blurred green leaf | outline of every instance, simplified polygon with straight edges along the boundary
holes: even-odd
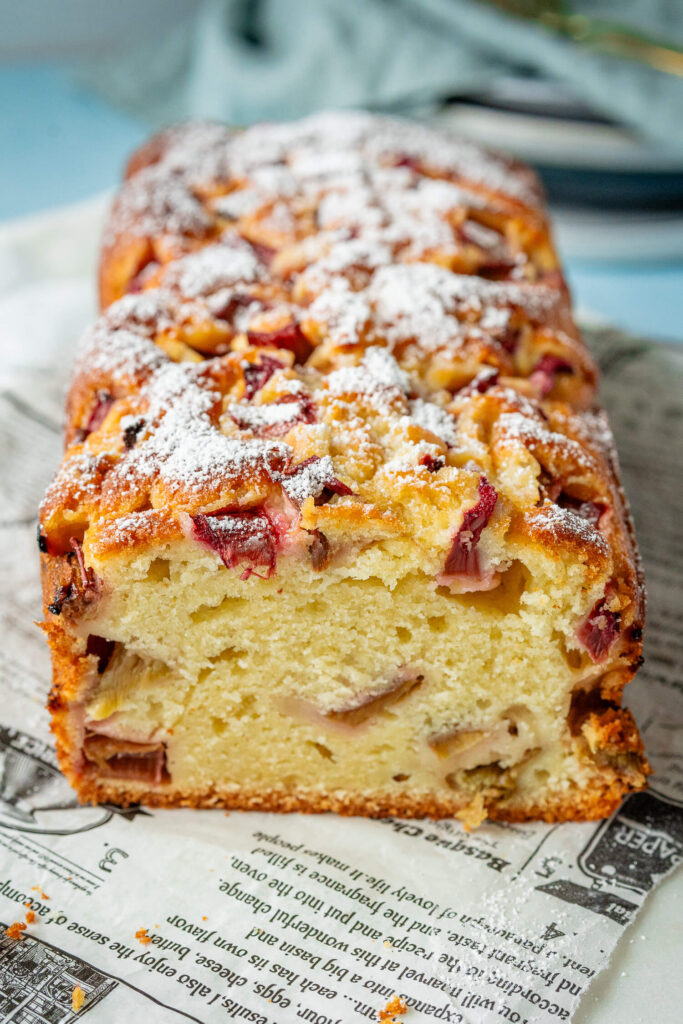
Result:
[[[560,0],[479,0],[509,15],[537,23],[545,28],[569,39],[577,44],[603,54],[637,61],[665,73],[683,76],[683,48],[671,44],[615,22],[597,19],[573,12],[571,5]]]

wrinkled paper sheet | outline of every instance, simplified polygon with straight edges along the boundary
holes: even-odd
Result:
[[[80,807],[57,768],[43,705],[50,678],[48,652],[34,621],[40,617],[35,510],[60,456],[63,397],[74,345],[72,326],[92,300],[86,291],[66,282],[25,288],[0,332],[4,370],[0,400],[0,621],[0,922],[24,920],[27,902],[37,916],[20,941],[2,937],[0,944],[0,1016],[3,1021],[65,1022],[82,1017],[111,1024],[133,1019],[160,1024],[177,1020],[333,1024],[376,1019],[392,995],[400,992],[409,1006],[405,1022],[567,1022],[592,978],[605,967],[618,939],[651,890],[683,855],[683,725],[681,599],[683,572],[681,465],[683,454],[683,352],[601,329],[588,332],[604,371],[603,393],[621,454],[624,482],[632,501],[650,592],[646,663],[627,693],[656,772],[649,791],[629,798],[608,822],[554,826],[488,824],[468,836],[457,821],[387,821],[261,814]],[[22,353],[11,333],[22,315],[37,322],[40,353]],[[80,1013],[72,1012],[72,992],[77,985],[86,995]],[[135,937],[146,928],[150,943]]]

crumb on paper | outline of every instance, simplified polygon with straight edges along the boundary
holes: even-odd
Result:
[[[391,943],[388,939],[384,941],[383,945],[387,948],[391,948]]]
[[[483,795],[479,793],[464,807],[460,810],[456,812],[455,817],[461,821],[466,832],[470,833],[480,826],[487,816],[487,812]]]
[[[408,1011],[408,1007],[405,1001],[398,995],[394,995],[387,1004],[384,1010],[380,1010],[378,1014],[379,1020],[388,1024],[395,1022],[395,1018],[404,1014]]]
[[[23,932],[27,926],[25,922],[15,921],[9,927],[5,929],[5,933],[9,938],[17,940],[23,939]]]
[[[202,919],[204,921],[208,920],[208,918],[205,914],[204,916],[203,914]]]
[[[25,919],[27,924],[32,924],[35,922],[36,918],[35,912],[30,909],[26,912]]]
[[[41,891],[41,898],[47,900],[51,899],[50,898],[46,893]]]
[[[139,928],[135,934],[135,938],[139,940],[143,945],[147,945],[151,943],[151,938],[147,932],[147,928]]]
[[[72,1003],[72,1008],[74,1012],[78,1012],[83,1006],[85,999],[85,992],[80,986],[76,986],[72,991],[71,1001]]]

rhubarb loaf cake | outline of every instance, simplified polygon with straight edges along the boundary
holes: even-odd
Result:
[[[100,269],[101,315],[82,343],[68,399],[66,453],[42,505],[39,531],[47,634],[55,673],[49,703],[61,766],[82,800],[375,815],[458,816],[468,827],[485,819],[577,819],[604,816],[629,792],[644,787],[649,770],[634,720],[621,706],[622,690],[641,660],[645,592],[610,429],[596,401],[596,369],[575,324],[534,174],[517,163],[425,126],[357,113],[316,116],[294,124],[258,126],[238,132],[211,123],[180,126],[161,133],[133,157],[106,230]]]

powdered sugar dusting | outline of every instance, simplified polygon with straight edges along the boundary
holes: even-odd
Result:
[[[395,344],[408,339],[424,339],[430,347],[439,347],[458,337],[462,332],[455,317],[449,314],[449,307],[452,303],[452,273],[432,264],[414,264],[405,266],[394,266],[380,269],[374,277],[369,290],[378,328],[390,342]]]
[[[105,315],[106,325],[112,329],[124,328],[151,337],[173,324],[174,320],[172,298],[169,292],[160,288],[124,296],[108,308]]]
[[[357,344],[371,317],[371,308],[365,294],[353,292],[348,283],[343,277],[337,277],[332,279],[329,285],[313,303],[307,312],[314,319],[323,322],[326,326],[328,335],[336,344],[343,345]]]
[[[103,477],[110,467],[114,453],[102,452],[95,454],[88,452],[79,452],[75,454],[68,453],[61,465],[59,471],[47,490],[41,506],[41,513],[50,507],[53,502],[58,501],[62,493],[67,490],[80,502],[91,504],[96,503],[99,497]]]
[[[167,132],[157,162],[139,171],[125,186],[116,204],[112,226],[114,232],[125,230],[144,235],[173,234],[200,236],[210,228],[211,218],[198,195],[211,182],[226,182],[227,194],[211,200],[213,211],[231,219],[254,212],[273,199],[304,194],[322,196],[320,227],[339,219],[350,226],[350,210],[343,205],[358,191],[358,186],[374,177],[384,195],[388,182],[399,184],[403,193],[413,185],[420,218],[464,204],[478,208],[492,201],[482,191],[482,187],[533,205],[539,198],[535,179],[529,170],[513,167],[508,160],[441,131],[418,123],[355,113],[323,113],[290,124],[260,125],[238,133],[214,124],[187,125]],[[407,155],[438,173],[459,177],[458,183],[428,179],[421,180],[397,158]],[[401,213],[389,198],[387,212],[395,218]],[[375,223],[382,220],[381,210],[372,215]]]
[[[449,446],[454,446],[456,441],[455,418],[436,403],[419,399],[410,401],[410,415],[405,419],[416,424],[440,438]]]
[[[362,366],[366,368],[371,376],[381,387],[396,388],[406,393],[411,390],[411,383],[408,374],[400,368],[395,358],[385,348],[373,347],[366,351],[362,361]]]
[[[466,340],[482,333],[504,334],[513,305],[532,318],[546,319],[562,294],[558,288],[512,282],[523,275],[529,257],[523,245],[476,218],[509,215],[521,198],[536,206],[539,200],[532,173],[503,158],[426,125],[354,112],[316,115],[295,123],[260,125],[238,133],[211,124],[179,127],[164,134],[157,162],[141,170],[123,188],[111,229],[151,235],[201,236],[218,215],[233,221],[218,245],[211,245],[170,265],[164,282],[186,299],[204,299],[217,316],[236,296],[236,290],[267,279],[253,247],[239,236],[241,232],[273,254],[272,244],[296,246],[306,313],[335,347],[372,344],[380,340],[391,346],[410,339],[427,353],[446,346],[454,353]],[[480,263],[512,278],[503,283],[475,277]],[[258,308],[232,310],[238,330],[247,329]],[[297,286],[297,274],[279,283],[285,291]],[[468,272],[463,275],[450,270],[450,260]],[[187,194],[183,205],[176,194],[184,188]]]
[[[278,426],[284,426],[295,423],[299,416],[301,406],[299,402],[286,402],[281,402],[258,405],[240,404],[229,405],[228,411],[233,420],[243,429],[247,429],[257,432],[269,427]]]
[[[230,240],[230,244],[221,244],[208,246],[172,264],[165,278],[165,283],[171,287],[177,287],[183,295],[189,298],[206,297],[220,290],[229,288],[241,283],[252,283],[263,278],[263,270],[251,246],[238,238]]]
[[[206,236],[212,227],[212,219],[194,194],[183,176],[170,174],[164,163],[144,169],[124,186],[114,205],[111,225],[105,236],[105,245],[113,242],[116,234],[126,231],[141,236],[169,235],[197,237]]]
[[[100,322],[82,338],[79,353],[79,359],[91,375],[99,375],[104,378],[133,379],[151,372],[162,366],[167,361],[167,357],[153,342],[143,335],[134,333],[130,330],[121,329],[111,332]]]
[[[268,472],[290,456],[291,450],[281,443],[261,440],[240,440],[223,435],[210,413],[221,395],[200,384],[199,372],[194,364],[168,364],[157,374],[140,395],[147,405],[147,417],[156,423],[156,428],[145,441],[133,450],[132,460],[144,475],[157,477],[170,485],[197,492],[211,488],[218,481],[232,477],[248,477],[260,471]]]
[[[361,365],[354,367],[343,367],[330,373],[326,379],[327,388],[332,395],[351,394],[362,394],[378,397],[387,392],[403,394],[411,390],[410,377],[401,369],[393,356],[386,349],[374,347],[366,350]]]
[[[328,455],[318,459],[314,459],[307,463],[300,465],[295,473],[282,477],[282,486],[289,497],[299,506],[309,497],[318,497],[334,476],[334,466],[332,460]]]
[[[572,458],[578,467],[595,471],[597,467],[594,460],[590,454],[581,444],[565,435],[549,429],[534,414],[533,418],[521,412],[502,413],[498,420],[498,424],[501,431],[507,437],[518,440],[527,445],[536,444],[558,449],[563,452],[565,458]]]
[[[584,518],[572,510],[563,508],[553,503],[545,503],[541,509],[544,529],[553,532],[558,539],[569,535],[575,538],[584,545],[599,549],[603,554],[608,555],[610,549],[607,541],[599,531]]]

